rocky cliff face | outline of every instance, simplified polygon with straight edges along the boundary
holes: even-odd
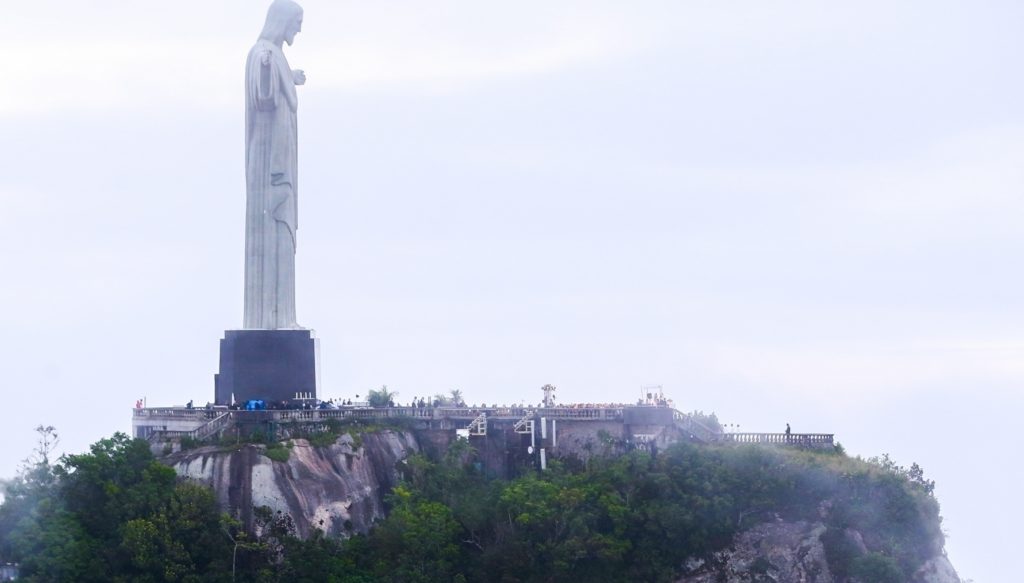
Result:
[[[212,487],[221,506],[251,527],[253,507],[265,506],[292,516],[299,536],[308,537],[316,527],[333,536],[345,536],[357,532],[366,532],[385,512],[383,498],[398,481],[397,467],[411,454],[420,450],[417,441],[412,433],[386,430],[361,435],[361,444],[355,444],[351,435],[342,435],[335,444],[328,447],[311,447],[304,439],[294,439],[287,462],[275,462],[264,455],[266,447],[246,443],[233,448],[206,447],[175,454],[164,460],[181,475]]]
[[[221,506],[252,528],[254,507],[264,506],[292,517],[299,537],[309,537],[317,528],[336,538],[366,532],[385,515],[384,498],[399,481],[399,469],[407,457],[424,449],[435,454],[445,450],[450,432],[416,434],[406,431],[384,430],[360,434],[358,441],[343,433],[333,445],[313,448],[305,439],[293,439],[287,462],[271,461],[263,445],[243,444],[233,447],[206,447],[170,455],[163,460],[181,475],[212,487]],[[867,556],[878,542],[870,531],[829,532],[823,521],[787,521],[777,517],[737,534],[728,548],[706,559],[687,562],[677,583],[872,583],[880,578],[850,576],[839,564],[830,565],[826,541],[839,537],[842,548],[854,556]],[[941,540],[929,552],[935,553],[913,575],[909,583],[962,583],[941,550]],[[613,446],[615,442],[586,433],[567,432],[559,441],[559,452],[582,457]],[[509,444],[501,442],[488,447],[503,456]],[[828,517],[827,503],[817,510],[822,520]]]
[[[737,535],[729,548],[716,554],[707,561],[691,561],[685,567],[686,575],[676,583],[873,583],[855,578],[836,576],[829,567],[822,538],[826,531],[825,525],[819,522],[790,522],[779,521],[758,525]],[[946,557],[940,555],[928,560],[913,576],[911,583],[962,583]],[[854,546],[859,546],[863,553],[869,552],[857,531],[848,531],[844,534]]]

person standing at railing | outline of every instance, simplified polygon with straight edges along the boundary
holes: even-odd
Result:
[[[790,425],[788,422],[786,425],[785,434],[785,438],[786,442],[789,442],[791,438],[791,430]]]

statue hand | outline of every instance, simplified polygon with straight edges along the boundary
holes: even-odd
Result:
[[[306,77],[303,70],[292,70],[295,85],[304,85],[306,81]]]

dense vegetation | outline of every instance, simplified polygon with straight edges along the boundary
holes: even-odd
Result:
[[[19,476],[5,486],[4,501],[0,509],[0,560],[20,562],[23,578],[30,581],[124,582],[230,580],[232,545],[229,536],[238,529],[218,513],[211,490],[195,484],[178,481],[175,472],[155,460],[146,441],[133,440],[121,433],[92,445],[89,453],[64,457],[56,466],[49,463],[46,435],[52,435],[52,428],[40,428],[42,449],[28,461]],[[215,573],[226,573],[226,577],[204,576]]]
[[[92,446],[90,453],[66,457],[54,465],[38,454],[6,488],[6,498],[0,509],[0,560],[20,562],[25,579],[39,581],[304,581],[367,582],[502,581],[506,582],[581,581],[671,581],[687,557],[701,557],[726,546],[739,530],[776,517],[822,521],[829,527],[823,539],[834,572],[873,581],[902,582],[926,559],[941,550],[942,538],[932,487],[916,465],[904,470],[886,458],[864,462],[841,455],[761,448],[678,445],[656,454],[639,450],[617,458],[555,462],[542,474],[529,473],[511,481],[487,479],[474,464],[475,451],[460,441],[439,461],[416,455],[403,465],[403,482],[389,495],[390,513],[370,534],[340,541],[317,535],[306,541],[296,539],[290,517],[258,510],[259,536],[247,536],[232,519],[217,513],[210,491],[180,480],[151,456],[146,444],[119,434]],[[862,532],[868,553],[849,543],[848,528]]]

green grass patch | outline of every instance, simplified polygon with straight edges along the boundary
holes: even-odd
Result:
[[[264,455],[274,461],[281,462],[287,462],[290,456],[292,447],[285,446],[284,444],[278,442],[278,443],[269,444],[265,450]]]

